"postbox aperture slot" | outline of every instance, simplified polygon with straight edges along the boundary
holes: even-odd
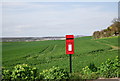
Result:
[[[67,38],[67,40],[73,40],[73,38]]]

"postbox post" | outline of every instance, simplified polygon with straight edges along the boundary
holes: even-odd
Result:
[[[72,73],[72,55],[70,53],[70,73]]]
[[[70,73],[72,73],[72,54],[74,54],[74,36],[72,35],[66,35],[66,54],[69,54],[70,59],[69,57],[70,65]]]

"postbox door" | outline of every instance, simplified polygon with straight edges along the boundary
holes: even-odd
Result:
[[[73,39],[69,39],[67,40],[66,41],[66,54],[73,54],[74,52],[74,40]]]

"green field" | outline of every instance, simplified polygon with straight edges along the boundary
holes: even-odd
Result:
[[[48,41],[44,41],[26,42],[3,42],[2,49],[2,66],[8,68],[8,69],[12,69],[13,67],[14,66],[18,64],[23,64],[23,63],[31,65],[36,67],[41,71],[44,69],[48,69],[52,67],[53,66],[58,66],[67,70],[68,72],[69,70],[69,55],[66,55],[65,52],[65,40],[50,40]],[[100,66],[101,63],[106,61],[109,57],[109,59],[114,59],[117,55],[118,57],[118,49],[117,51],[118,45],[118,37],[114,37],[101,39],[93,40],[91,36],[89,36],[85,37],[75,38],[75,54],[72,55],[73,67],[73,72],[80,72],[82,68],[83,68],[91,63],[93,63],[97,66]]]

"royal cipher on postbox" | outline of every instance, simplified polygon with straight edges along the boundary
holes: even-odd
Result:
[[[74,35],[66,35],[66,54],[74,54]]]

